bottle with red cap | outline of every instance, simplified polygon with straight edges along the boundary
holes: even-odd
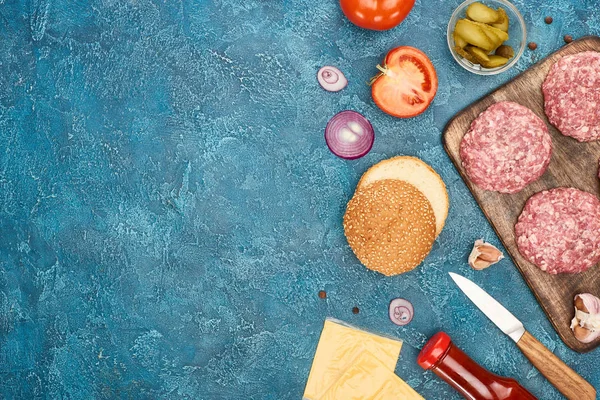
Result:
[[[478,364],[452,343],[450,338],[445,332],[439,332],[428,341],[420,352],[417,360],[419,365],[426,370],[431,370],[437,375],[452,386],[467,399],[472,400],[538,400],[514,379],[499,376],[490,372]]]

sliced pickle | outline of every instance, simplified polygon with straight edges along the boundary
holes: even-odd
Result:
[[[478,64],[479,63],[475,58],[475,57],[466,51],[465,50],[464,48],[461,48],[457,46],[455,46],[455,50],[457,53],[458,54],[469,61],[474,64]]]
[[[496,49],[495,54],[496,55],[509,59],[513,57],[514,55],[514,51],[512,47],[507,45],[502,45]]]
[[[491,24],[492,27],[496,28],[505,32],[508,32],[509,24],[509,18],[504,9],[500,8],[498,8],[498,12],[500,16],[499,20]]]
[[[488,55],[489,61],[488,61],[484,63],[482,61],[482,65],[486,68],[496,68],[504,65],[508,62],[507,58],[496,55]]]
[[[484,65],[482,64],[486,63],[490,61],[490,59],[486,51],[480,48],[472,46],[468,46],[464,49],[469,53],[476,59],[478,63]]]
[[[474,22],[466,19],[461,19],[457,21],[455,29],[455,33],[464,39],[468,43],[470,44],[488,51],[491,51],[497,47],[495,42],[491,40],[482,28]]]
[[[509,39],[509,36],[507,32],[501,30],[490,25],[477,22],[470,22],[479,26],[483,29],[486,34],[492,34],[497,37],[501,40],[500,44],[501,44]]]
[[[479,2],[475,2],[468,6],[466,13],[467,17],[472,20],[483,23],[497,23],[501,16],[498,11],[488,7],[483,4]]]
[[[496,33],[490,30],[483,28],[482,28],[484,32],[490,39],[494,44],[494,48],[491,50],[494,50],[500,46],[501,44],[502,46],[503,41]]]
[[[468,44],[462,37],[455,32],[453,32],[453,36],[454,42],[456,46],[461,48],[461,49],[467,46]]]

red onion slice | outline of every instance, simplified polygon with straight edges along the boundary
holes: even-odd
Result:
[[[325,140],[331,152],[340,157],[346,159],[356,159],[365,155],[371,150],[374,140],[374,131],[372,125],[364,116],[357,112],[348,110],[339,113],[332,117],[328,123],[325,130]]]
[[[317,76],[319,84],[326,90],[332,92],[337,92],[341,90],[347,86],[347,80],[343,73],[338,69],[332,66],[323,66],[318,72]]]
[[[400,298],[396,298],[391,301],[389,307],[389,317],[392,322],[398,326],[402,326],[406,325],[412,321],[414,313],[413,305],[407,300]]]

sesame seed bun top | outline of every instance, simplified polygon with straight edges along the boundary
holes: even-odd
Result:
[[[437,172],[430,166],[418,158],[409,156],[398,156],[382,161],[374,165],[365,172],[361,178],[357,186],[357,191],[379,180],[391,179],[402,180],[414,186],[424,194],[431,204],[436,220],[436,237],[441,233],[448,215],[449,205],[449,200],[447,190],[444,182]]]
[[[368,268],[388,276],[400,274],[411,270],[420,264],[430,251],[436,235],[436,221],[431,205],[425,196],[415,186],[400,180],[380,180],[358,190],[348,204],[344,219],[345,234],[350,245],[359,260]]]

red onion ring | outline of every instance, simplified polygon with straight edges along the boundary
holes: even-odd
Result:
[[[320,75],[327,84],[335,84],[339,79],[339,75],[335,72],[328,68],[325,68],[321,73]]]
[[[372,125],[364,116],[357,112],[348,110],[339,113],[332,117],[325,128],[325,140],[331,152],[339,157],[350,160],[359,158],[367,154],[371,149],[373,145],[375,135]]]
[[[318,71],[317,76],[318,81],[321,86],[326,90],[332,92],[336,92],[341,90],[347,86],[347,80],[343,73],[338,69],[332,66],[324,66]]]
[[[389,317],[392,322],[398,326],[402,326],[406,325],[412,321],[414,313],[414,309],[412,304],[407,300],[400,298],[396,298],[391,301],[389,307]]]

